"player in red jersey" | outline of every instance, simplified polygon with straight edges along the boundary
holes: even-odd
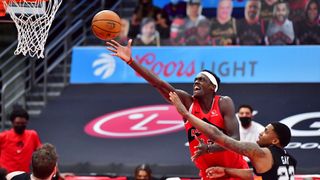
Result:
[[[123,46],[113,40],[111,42],[107,42],[108,47],[107,49],[113,52],[112,56],[117,56],[124,61],[140,75],[159,91],[162,96],[170,103],[169,94],[171,92],[176,92],[181,100],[184,106],[191,111],[194,115],[203,120],[214,125],[227,135],[235,139],[239,140],[239,125],[235,114],[235,110],[233,102],[231,98],[226,96],[218,96],[216,93],[219,87],[220,79],[214,74],[208,71],[201,71],[195,78],[193,88],[193,96],[185,91],[175,88],[141,65],[133,60],[131,50],[132,39],[129,41],[127,46]],[[190,124],[186,121],[185,126],[187,131],[190,151],[195,165],[199,168],[201,177],[206,180],[206,174],[205,172],[208,167],[214,166],[218,166],[238,168],[246,168],[248,167],[247,163],[243,160],[242,156],[231,151],[224,149],[213,143]],[[237,178],[229,178],[233,180]]]

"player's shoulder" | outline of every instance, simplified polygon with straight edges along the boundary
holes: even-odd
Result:
[[[231,97],[227,96],[215,95],[218,96],[220,104],[221,103],[233,103],[233,101]]]
[[[2,138],[10,136],[11,133],[12,135],[12,131],[10,130],[6,130],[2,132],[0,132],[0,138]]]
[[[35,130],[31,129],[27,129],[26,131],[25,129],[25,133],[26,133],[33,136],[38,136],[38,134]]]

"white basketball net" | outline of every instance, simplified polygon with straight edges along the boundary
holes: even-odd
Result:
[[[25,0],[2,0],[10,15],[15,24],[18,31],[18,44],[14,54],[17,55],[21,53],[25,56],[28,54],[32,57],[37,56],[37,58],[44,58],[44,48],[48,33],[55,15],[58,9],[61,4],[62,0],[32,0],[32,2]],[[19,13],[13,9],[18,7]]]

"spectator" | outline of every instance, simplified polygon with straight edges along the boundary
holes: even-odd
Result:
[[[142,19],[141,28],[141,33],[139,34],[138,35],[134,42],[134,45],[139,46],[160,46],[160,39],[159,34],[156,29],[155,21],[151,18],[149,17]]]
[[[187,3],[187,10],[186,8],[187,13],[187,17],[182,19],[178,18],[174,19],[172,24],[171,27],[170,37],[174,39],[170,39],[174,45],[178,44],[181,45],[185,44],[185,40],[190,34],[198,24],[201,20],[206,19],[206,17],[201,14],[202,12],[201,0],[188,0]]]
[[[41,145],[39,137],[35,130],[25,130],[28,123],[29,117],[28,112],[20,107],[15,107],[10,115],[10,119],[12,123],[13,128],[7,131],[0,133],[0,166],[6,169],[8,173],[15,171],[21,171],[30,172],[30,165],[32,154],[37,148]]]
[[[186,39],[186,45],[201,46],[215,45],[215,43],[211,37],[210,34],[210,21],[206,19],[204,19],[200,21],[196,28],[195,27],[193,31]]]
[[[186,11],[187,13],[187,17],[185,19],[184,29],[187,30],[193,27],[196,27],[200,21],[201,20],[206,19],[206,17],[202,15],[202,11],[201,0],[188,0],[187,3],[187,7]]]
[[[170,23],[174,19],[179,17],[180,18],[185,18],[186,16],[186,3],[184,1],[178,0],[170,0],[170,2],[164,6],[163,10],[166,12],[169,17]]]
[[[300,44],[320,44],[320,34],[319,15],[319,2],[316,0],[310,0],[306,7],[305,16],[306,17],[304,21],[299,22],[296,26],[297,34],[297,43]]]
[[[277,3],[274,7],[274,15],[272,20],[269,24],[267,30],[267,43],[271,44],[272,45],[281,45],[292,44],[294,41],[295,36],[294,33],[293,23],[288,18],[289,12],[289,8],[287,3],[282,1]]]
[[[261,6],[261,12],[260,17],[266,22],[270,22],[268,21],[272,20],[273,16],[274,5],[279,1],[277,0],[262,0],[261,3],[262,3]]]
[[[237,36],[238,34],[237,40],[237,44],[244,45],[262,45],[264,42],[265,32],[265,28],[264,21],[259,18],[260,14],[261,6],[261,1],[259,0],[249,0],[246,2],[245,11],[245,19],[238,20],[237,23]]]
[[[259,133],[262,132],[264,129],[264,127],[260,124],[252,120],[253,118],[253,108],[249,105],[241,105],[238,109],[238,115],[240,122],[241,126],[239,126],[240,137],[240,141],[243,141],[256,143],[257,139],[258,141]]]
[[[170,24],[168,15],[163,11],[162,10],[157,14],[156,23],[156,28],[159,33],[161,39],[168,39],[170,34]]]
[[[143,18],[147,17],[154,18],[152,19],[156,20],[157,16],[161,9],[153,5],[153,1],[151,0],[139,0],[138,6],[135,9],[133,14],[131,18],[130,25],[129,37],[134,39],[139,32],[140,30],[140,24]]]
[[[30,179],[31,180],[48,179],[52,179],[55,175],[57,171],[57,159],[58,159],[56,151],[54,146],[50,144],[46,143],[41,147],[34,152],[32,156],[32,173],[29,173],[21,171],[16,171],[8,174],[7,176],[7,180]]]
[[[184,29],[182,28],[184,24],[184,19],[180,18],[175,18],[172,23],[170,29],[170,40],[167,42],[165,43],[168,45],[185,45],[185,42]]]
[[[126,42],[127,44],[128,39],[128,35],[130,24],[128,20],[123,18],[121,18],[121,31],[119,35],[116,39],[117,41],[125,44]]]
[[[217,44],[222,45],[230,45],[235,44],[235,40],[237,32],[236,27],[236,20],[233,18],[231,16],[233,9],[233,4],[232,0],[220,0],[218,5],[217,12],[217,16],[216,18],[212,20],[211,27],[211,36],[217,40]]]
[[[301,22],[305,17],[305,8],[308,2],[308,0],[290,0],[289,2],[288,0],[290,12],[289,17],[289,19],[295,23]]]
[[[151,169],[148,164],[140,164],[142,165],[138,165],[135,169],[134,180],[152,180],[152,173]]]

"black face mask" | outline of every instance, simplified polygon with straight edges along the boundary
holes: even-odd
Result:
[[[19,135],[23,134],[26,128],[26,125],[18,125],[20,126],[15,126],[13,127],[15,132],[18,134],[21,134]]]
[[[239,118],[241,123],[241,124],[244,128],[248,128],[250,126],[252,119],[249,117],[241,117]]]

